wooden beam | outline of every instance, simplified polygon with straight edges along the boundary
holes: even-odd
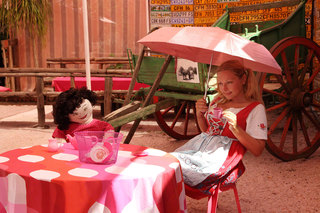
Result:
[[[132,112],[108,121],[114,128],[121,126],[130,122],[133,121],[141,120],[142,118],[152,114],[156,112],[162,110],[160,109],[165,109],[169,107],[177,105],[178,101],[175,99],[165,99],[157,103],[149,105],[143,108],[141,108]]]
[[[237,7],[232,7],[228,8],[228,11],[232,13],[235,12],[242,12],[247,11],[260,10],[274,8],[278,8],[292,6],[298,5],[298,4],[303,1],[300,0],[283,0],[283,1],[260,4],[257,4],[245,6]]]

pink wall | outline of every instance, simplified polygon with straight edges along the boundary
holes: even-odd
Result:
[[[136,41],[147,34],[147,21],[146,17],[147,11],[147,0],[87,0],[89,33],[90,57],[126,56],[126,51],[128,47],[135,53],[139,53],[141,46]],[[50,20],[45,41],[43,47],[38,40],[37,45],[38,49],[37,52],[40,67],[46,67],[46,58],[85,58],[84,49],[83,16],[82,7],[82,0],[49,0],[52,5],[52,16]],[[29,34],[26,32],[22,31],[17,34],[18,44],[14,51],[15,59],[14,65],[20,67],[34,67],[33,52],[33,46]],[[20,78],[18,85],[20,85],[20,90],[33,90],[35,83],[34,78]],[[109,23],[105,20],[110,20],[115,23]]]
[[[147,34],[147,21],[146,19],[147,5],[147,0],[87,0],[88,15],[90,55],[92,57],[126,56],[126,49],[130,48],[134,53],[138,53],[141,47],[136,41]],[[84,46],[82,0],[49,0],[52,4],[52,17],[49,23],[45,44],[42,48],[38,45],[38,54],[40,61],[40,67],[46,67],[46,58],[58,58],[62,57],[69,58],[84,58]],[[20,32],[18,36],[18,51],[19,59],[17,63],[18,67],[30,67],[34,66],[32,54],[32,44],[28,33],[24,32]],[[109,23],[104,20],[112,20],[115,23]]]

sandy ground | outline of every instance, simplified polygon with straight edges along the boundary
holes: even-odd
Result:
[[[261,156],[257,158],[249,153],[245,154],[244,161],[246,168],[246,172],[239,180],[237,184],[240,200],[242,212],[276,212],[320,212],[320,148],[309,158],[288,162],[283,162],[274,157],[265,150]],[[46,121],[49,126],[48,129],[36,128],[32,127],[37,124],[37,112],[35,106],[2,106],[0,108],[0,134],[1,138],[0,147],[0,153],[22,146],[34,145],[47,143],[55,127],[51,114],[52,106],[46,106]],[[131,142],[133,144],[147,146],[160,149],[168,152],[172,151],[187,141],[177,141],[166,135],[158,126],[154,120],[151,118],[144,121],[142,121]],[[218,212],[224,213],[229,212],[237,212],[235,201],[232,190],[227,192],[219,193]],[[187,198],[187,207],[189,213],[197,213],[206,212],[207,204],[207,199],[195,200]],[[122,127],[122,133],[127,134],[132,124],[129,123]],[[100,116],[98,107],[95,111],[95,117]]]

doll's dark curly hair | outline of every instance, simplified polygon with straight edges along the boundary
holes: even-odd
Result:
[[[56,101],[54,105],[53,106],[53,111],[54,123],[58,125],[58,129],[63,130],[65,130],[69,128],[70,120],[68,115],[74,112],[74,110],[80,106],[84,99],[88,99],[91,103],[93,107],[96,103],[97,99],[97,95],[93,91],[89,90],[84,87],[83,87],[79,89],[72,88],[68,90],[63,92],[58,96]]]

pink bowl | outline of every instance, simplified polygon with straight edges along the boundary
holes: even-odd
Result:
[[[118,153],[119,145],[121,143],[123,136],[121,133],[112,131],[81,131],[79,132],[75,132],[75,136],[78,150],[79,150],[79,158],[81,162],[89,163],[106,164],[113,164],[116,162]]]

